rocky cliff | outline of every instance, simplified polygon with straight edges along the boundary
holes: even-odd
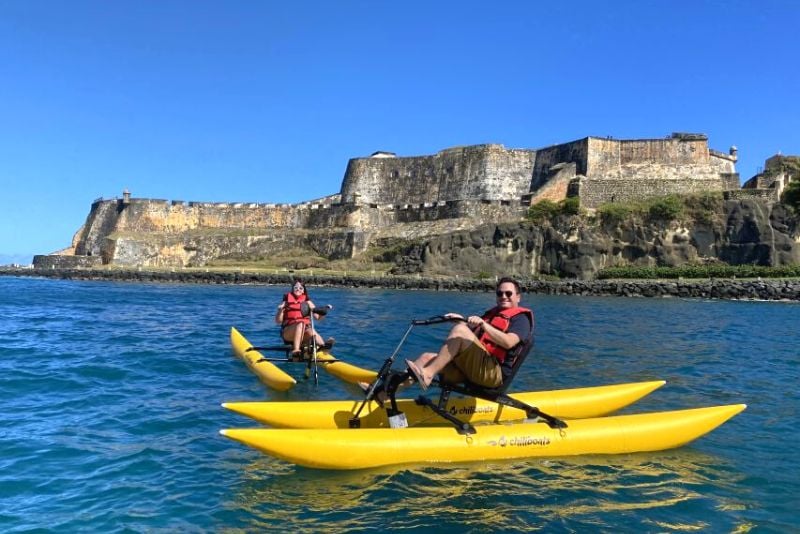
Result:
[[[396,273],[457,274],[469,275],[503,273],[524,277],[535,276],[539,274],[591,279],[599,269],[618,266],[675,266],[691,263],[723,262],[730,264],[750,264],[774,266],[800,263],[800,227],[797,216],[782,205],[755,199],[722,201],[718,210],[671,221],[632,216],[623,220],[611,221],[598,217],[560,215],[553,220],[537,224],[530,222],[483,225],[468,231],[460,231],[412,243],[398,251],[394,257]]]

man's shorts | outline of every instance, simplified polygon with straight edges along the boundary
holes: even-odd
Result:
[[[497,359],[486,351],[484,347],[476,341],[464,350],[458,353],[448,365],[441,372],[443,380],[448,383],[461,383],[466,380],[480,386],[494,388],[502,385],[502,374],[501,367]]]

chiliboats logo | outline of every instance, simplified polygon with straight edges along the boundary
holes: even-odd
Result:
[[[523,436],[515,436],[506,438],[506,436],[502,436],[497,440],[489,440],[487,443],[492,446],[507,447],[525,447],[534,446],[545,447],[551,443],[549,437],[545,436],[538,437],[534,436],[527,435]]]
[[[473,406],[464,406],[460,407],[452,406],[448,410],[451,415],[462,415],[483,414],[492,413],[494,410],[492,406],[483,406],[479,407]]]

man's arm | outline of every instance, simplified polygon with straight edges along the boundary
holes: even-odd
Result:
[[[517,326],[515,329],[515,321],[522,316],[518,315],[513,318],[508,332],[503,332],[489,323],[479,316],[470,316],[467,321],[471,327],[480,327],[491,339],[494,343],[506,349],[510,349],[517,345],[522,338],[519,333],[521,329]],[[525,323],[529,322],[525,318]]]

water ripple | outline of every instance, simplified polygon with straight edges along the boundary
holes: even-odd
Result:
[[[645,411],[747,401],[749,410],[689,447],[649,454],[387,468],[349,472],[325,472],[300,468],[262,455],[219,436],[218,428],[252,424],[218,407],[223,400],[356,398],[357,392],[322,372],[319,387],[302,378],[302,368],[288,368],[300,381],[289,393],[268,392],[230,352],[227,335],[233,324],[261,345],[278,341],[270,313],[284,288],[251,286],[206,287],[0,278],[0,524],[2,531],[224,531],[287,530],[303,532],[384,530],[461,532],[710,531],[788,531],[796,527],[799,460],[796,455],[799,363],[795,331],[800,306],[786,303],[741,303],[706,301],[550,297],[528,298],[536,310],[538,339],[528,370],[516,378],[519,391],[662,378],[669,384],[625,411]],[[324,335],[337,337],[337,352],[354,364],[375,368],[392,352],[411,319],[452,311],[468,313],[485,306],[487,295],[312,288],[314,301],[335,304],[335,312],[318,326]],[[447,327],[417,328],[398,358],[436,348]]]

